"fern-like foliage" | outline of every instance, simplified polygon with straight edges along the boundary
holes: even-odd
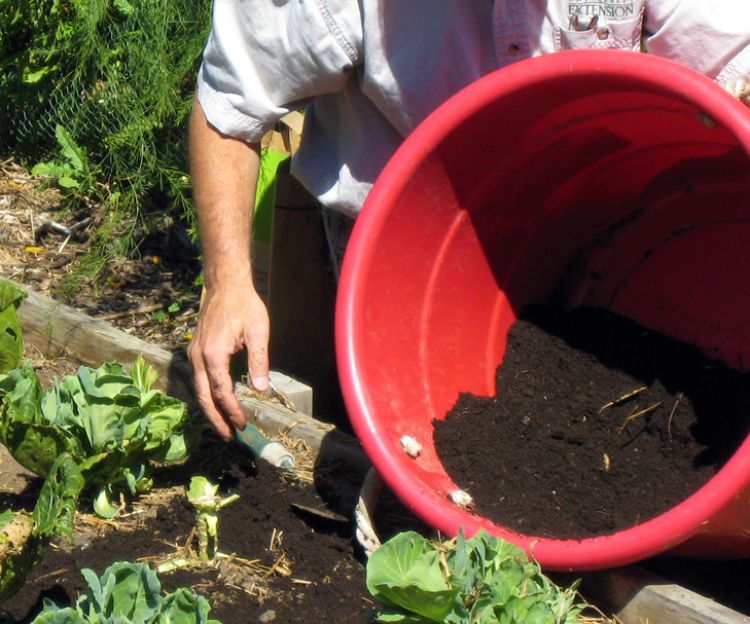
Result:
[[[87,189],[76,188],[76,194],[100,201],[115,196],[109,203],[135,222],[152,209],[192,222],[185,136],[197,68],[210,25],[211,0],[0,0],[0,101],[4,101],[4,123],[0,124],[0,145],[5,146],[5,156],[13,156],[30,165],[60,160],[60,127],[87,156],[89,169],[97,174]]]

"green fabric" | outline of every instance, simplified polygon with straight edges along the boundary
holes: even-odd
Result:
[[[271,243],[273,212],[275,202],[275,191],[277,176],[277,171],[280,165],[290,157],[287,153],[268,149],[263,151],[261,155],[260,168],[256,192],[256,198],[254,214],[254,224],[253,231],[255,240]]]

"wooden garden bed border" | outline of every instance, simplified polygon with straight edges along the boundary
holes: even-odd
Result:
[[[26,344],[36,349],[44,356],[52,358],[64,355],[87,365],[98,366],[104,361],[115,361],[129,366],[140,355],[158,370],[162,390],[188,403],[193,411],[198,409],[191,387],[190,365],[186,358],[131,335],[106,322],[95,319],[68,306],[24,288],[29,295],[18,310]],[[750,624],[750,618],[698,594],[638,568],[630,567],[585,574],[583,581],[589,599],[606,608],[626,624]],[[273,400],[261,400],[251,395],[245,386],[238,384],[236,392],[244,411],[252,421],[269,436],[284,435],[305,441],[318,458],[335,459],[364,475],[370,464],[355,438],[311,417],[312,389],[280,373],[272,372],[272,381],[299,408],[294,411]]]

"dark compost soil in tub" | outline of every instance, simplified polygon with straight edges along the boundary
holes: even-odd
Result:
[[[373,605],[365,586],[364,558],[354,540],[351,520],[330,514],[350,514],[360,484],[343,479],[340,467],[316,468],[316,485],[291,482],[265,462],[254,462],[231,447],[218,443],[200,451],[189,464],[156,475],[156,493],[163,488],[180,493],[193,474],[202,474],[219,483],[222,496],[238,492],[240,499],[221,510],[219,517],[219,550],[258,565],[251,567],[242,565],[194,568],[159,574],[163,592],[186,586],[207,598],[213,607],[210,616],[226,624],[335,622],[365,624]],[[48,548],[40,565],[34,569],[19,593],[0,606],[0,622],[19,624],[31,621],[41,607],[41,599],[46,596],[61,605],[71,604],[86,585],[79,569],[91,568],[99,574],[114,561],[146,561],[153,566],[188,544],[194,524],[194,511],[182,495],[140,501],[148,512],[127,530],[100,525],[101,531],[87,539],[78,516],[75,545]],[[87,512],[89,501],[81,501],[80,509]]]
[[[510,329],[505,357],[497,372],[496,396],[486,398],[463,393],[444,421],[435,421],[435,446],[450,477],[474,498],[474,512],[524,534],[556,538],[580,538],[611,533],[638,524],[668,510],[705,484],[736,450],[748,433],[750,410],[750,377],[709,359],[689,345],[677,342],[603,309],[579,309],[567,314],[551,307],[537,306],[526,309]]]

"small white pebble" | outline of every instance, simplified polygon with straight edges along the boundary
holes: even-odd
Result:
[[[459,489],[454,491],[449,494],[449,499],[455,504],[463,508],[466,508],[472,505],[473,501],[471,496],[468,492]]]
[[[404,435],[400,440],[400,444],[404,450],[410,457],[415,458],[421,453],[422,447],[420,443],[413,437],[408,435]]]
[[[276,612],[273,610],[268,610],[259,616],[258,620],[261,624],[265,624],[276,620]]]

